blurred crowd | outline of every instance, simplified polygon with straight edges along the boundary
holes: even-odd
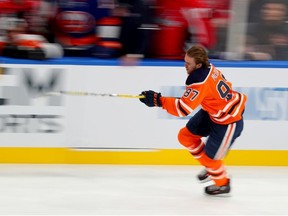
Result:
[[[247,29],[246,42],[246,59],[263,60],[288,60],[288,0],[251,0],[250,5]]]
[[[57,58],[65,56],[71,56],[105,58],[119,58],[124,65],[135,65],[141,58],[167,59],[174,60],[183,59],[186,50],[193,44],[200,44],[206,48],[211,58],[229,59],[229,55],[223,55],[227,50],[228,33],[234,16],[238,11],[232,5],[235,0],[108,0],[0,0],[0,55],[17,58],[40,59]],[[242,59],[251,60],[288,60],[288,0],[249,0],[245,22],[240,24],[245,25],[245,42],[239,50],[242,54]]]

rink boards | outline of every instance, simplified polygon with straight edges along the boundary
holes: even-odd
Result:
[[[198,164],[182,146],[178,143],[177,136],[179,129],[185,126],[189,118],[176,118],[169,115],[160,108],[148,108],[136,99],[100,97],[52,95],[43,97],[47,92],[63,90],[102,93],[138,94],[142,91],[151,89],[162,93],[162,95],[180,97],[185,87],[186,73],[182,62],[171,62],[149,61],[144,62],[139,66],[127,67],[119,66],[117,61],[103,61],[92,59],[79,60],[66,58],[62,60],[53,60],[45,62],[20,60],[2,59],[4,69],[0,81],[0,133],[0,163],[54,163],[85,164]],[[245,120],[245,126],[242,135],[236,142],[226,159],[227,164],[236,165],[288,165],[288,147],[287,142],[288,120],[288,64],[283,62],[228,62],[214,61],[215,66],[222,71],[227,79],[232,81],[234,88],[248,95],[248,101],[244,116]]]

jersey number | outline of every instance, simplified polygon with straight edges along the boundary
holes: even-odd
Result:
[[[198,91],[191,89],[187,89],[185,93],[184,92],[184,97],[186,97],[187,98],[190,94],[191,92],[193,94],[191,98],[190,99],[191,101],[195,99],[199,93]]]
[[[224,99],[225,97],[228,102],[232,97],[232,94],[229,94],[230,90],[230,87],[222,80],[221,79],[217,85],[217,90],[221,98],[223,98]]]

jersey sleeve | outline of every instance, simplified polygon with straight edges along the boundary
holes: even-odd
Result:
[[[165,97],[161,97],[162,107],[165,110],[170,114],[179,117],[183,117],[188,115],[196,108],[200,105],[202,101],[205,96],[205,90],[203,85],[192,85],[186,87],[186,91],[184,93],[181,98]]]

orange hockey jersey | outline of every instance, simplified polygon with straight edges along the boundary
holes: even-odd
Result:
[[[175,116],[181,117],[189,115],[194,109],[201,105],[202,109],[208,112],[211,120],[219,124],[228,124],[240,120],[244,111],[247,98],[245,94],[237,92],[232,89],[232,84],[226,80],[222,73],[211,64],[209,68],[200,68],[194,71],[187,77],[186,84],[186,90],[181,98],[161,97],[162,107],[164,109],[169,113]]]

